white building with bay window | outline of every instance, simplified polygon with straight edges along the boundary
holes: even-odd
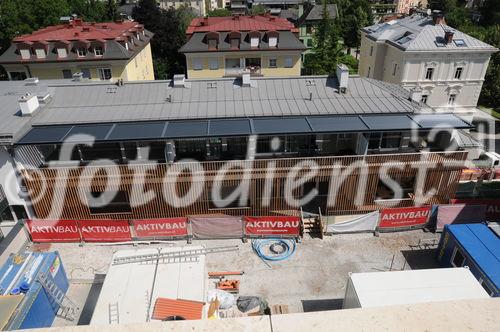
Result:
[[[401,19],[369,26],[362,29],[359,71],[359,75],[388,82],[401,84],[406,89],[415,91],[414,96],[438,111],[459,113],[467,119],[471,120],[476,108],[491,54],[499,50],[494,47],[446,25],[442,15],[436,12],[430,15],[420,13]]]

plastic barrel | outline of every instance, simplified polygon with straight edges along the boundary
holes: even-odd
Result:
[[[16,287],[17,288],[13,288],[10,293],[12,295],[19,295],[21,292],[20,288]]]
[[[19,288],[22,293],[27,293],[30,287],[29,283],[25,281],[21,283]]]

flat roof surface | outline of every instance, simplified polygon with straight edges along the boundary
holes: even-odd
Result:
[[[417,303],[470,299],[488,298],[489,296],[469,270],[465,268],[442,268],[438,269],[433,269],[398,271],[359,273],[352,273],[350,277],[360,304],[362,308]]]
[[[152,261],[114,265],[110,265],[92,316],[90,325],[102,325],[114,323],[118,320],[120,324],[146,322],[152,317],[154,306],[157,298],[181,299],[204,302],[206,287],[205,255],[200,255],[197,262],[180,262],[179,259],[167,263]],[[116,252],[112,258],[139,255],[158,254],[158,249],[138,249],[136,250],[121,250]],[[174,248],[162,248],[161,252],[185,251],[186,247],[176,247]],[[189,246],[189,249],[202,249],[202,246]]]
[[[483,272],[495,285],[500,290],[500,238],[486,225],[478,223],[479,224],[465,224],[449,225],[445,226],[476,263]]]

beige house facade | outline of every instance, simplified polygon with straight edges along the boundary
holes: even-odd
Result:
[[[499,50],[466,34],[448,27],[441,16],[437,15],[431,16],[417,14],[402,19],[374,25],[365,28],[361,31],[362,36],[360,54],[359,75],[401,85],[405,88],[415,92],[416,98],[439,111],[459,113],[471,120],[476,108],[491,54]]]

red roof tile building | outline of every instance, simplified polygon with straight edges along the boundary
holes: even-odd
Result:
[[[247,16],[236,15],[227,17],[209,17],[193,19],[186,31],[188,41],[179,50],[186,55],[188,78],[215,78],[231,76],[241,76],[244,72],[257,76],[300,76],[301,54],[306,48],[298,38],[298,29],[286,19],[268,15]]]
[[[154,34],[144,29],[143,25],[133,21],[123,21],[100,23],[85,22],[80,19],[70,19],[65,23],[40,29],[30,34],[16,37],[9,48],[0,57],[0,63],[6,70],[11,80],[24,79],[28,77],[37,77],[41,79],[83,78],[100,80],[121,79],[128,81],[154,79],[154,75],[150,45],[150,40]]]

